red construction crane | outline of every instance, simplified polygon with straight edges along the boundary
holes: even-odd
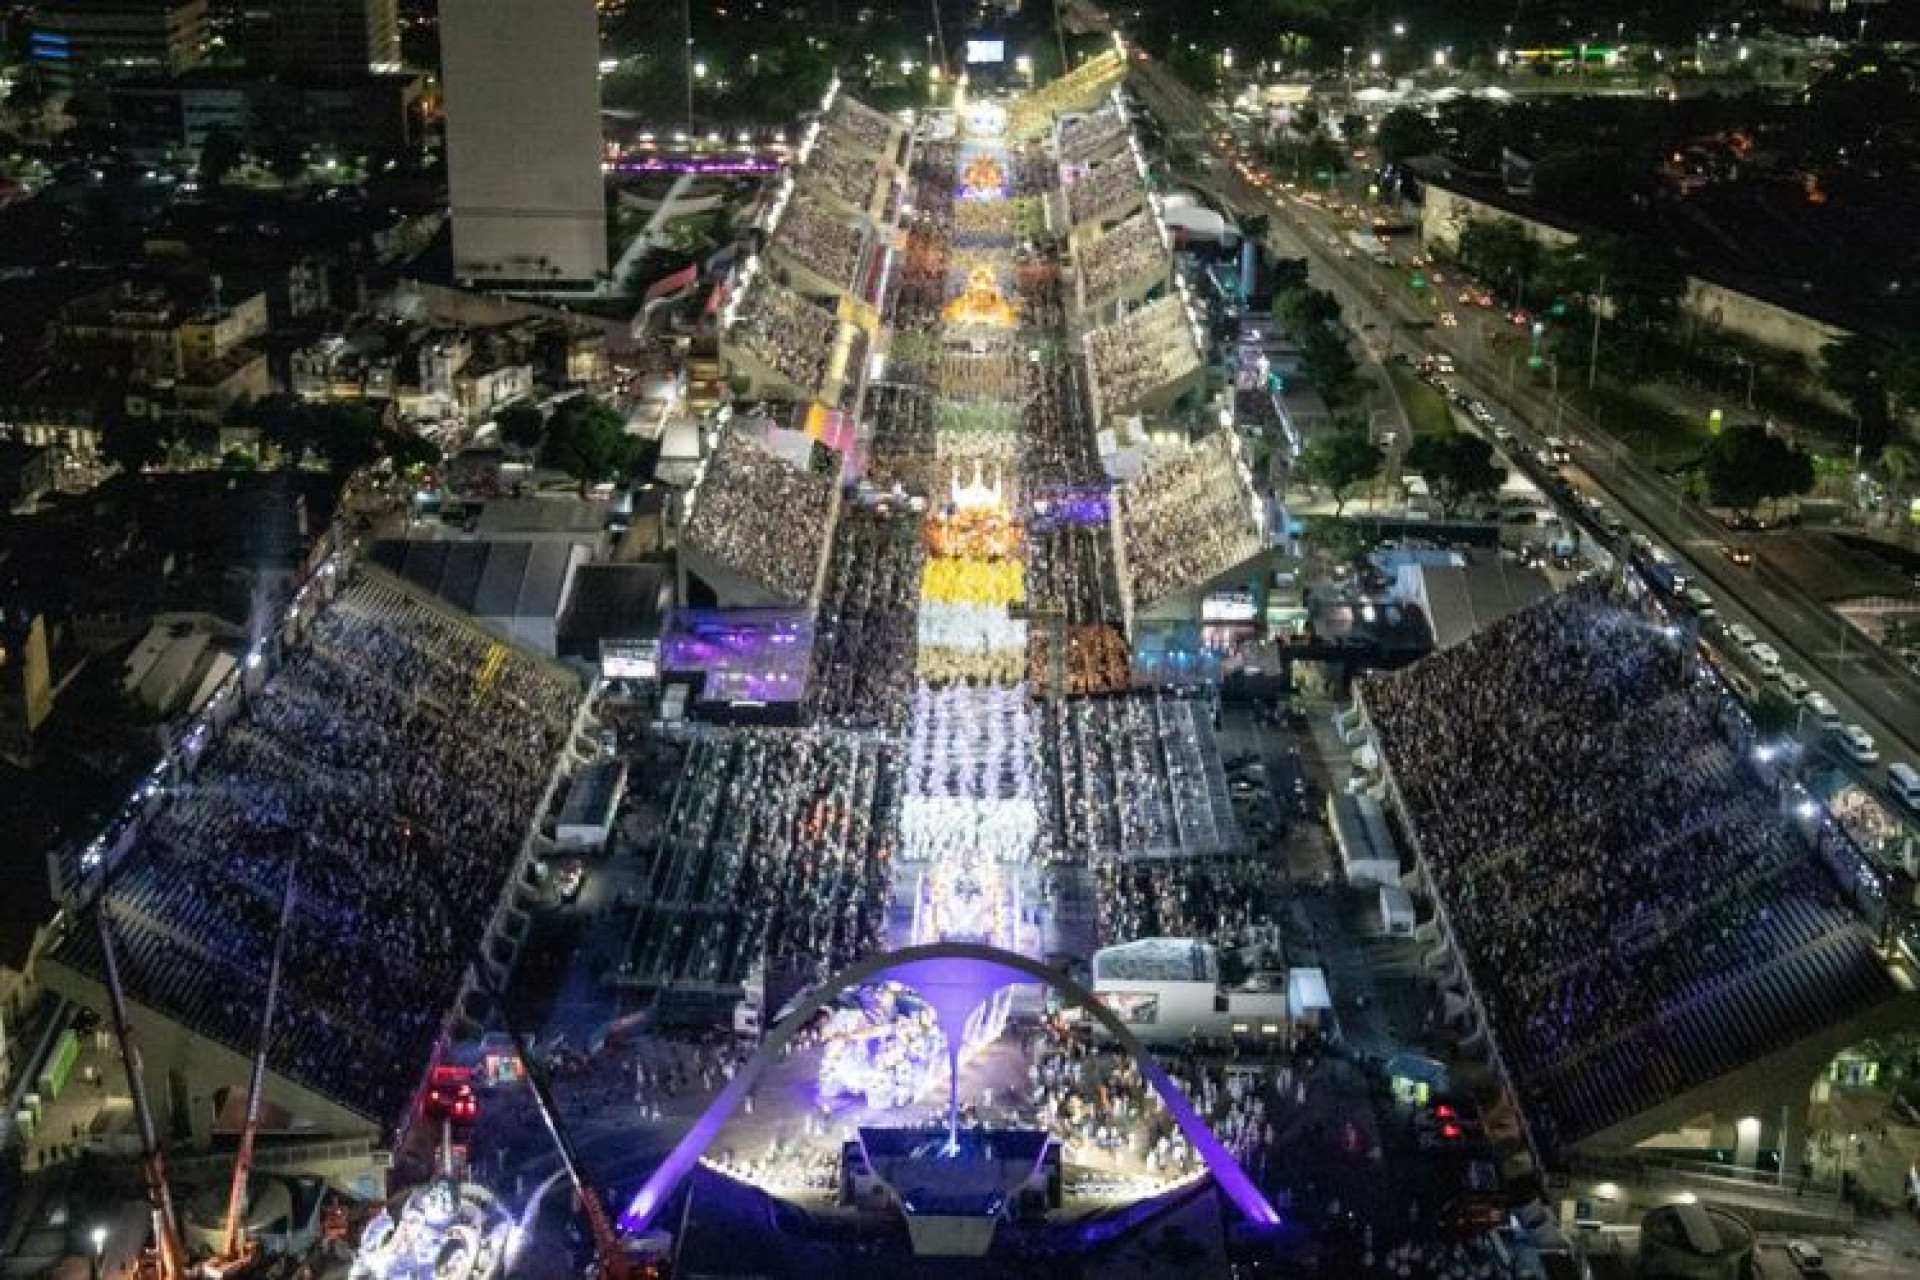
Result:
[[[244,1224],[248,1184],[259,1121],[262,1090],[288,937],[291,932],[288,926],[297,895],[298,858],[289,857],[257,1048],[250,1072],[243,1127],[235,1160],[220,1251],[201,1264],[201,1275],[216,1280],[248,1274],[261,1261],[259,1244],[245,1235]]]
[[[159,1144],[148,1100],[141,1061],[126,1012],[126,1002],[111,931],[107,899],[104,889],[95,904],[95,918],[102,949],[115,1033],[121,1049],[143,1147],[142,1162],[151,1217],[158,1272],[161,1280],[186,1280],[188,1269],[166,1176],[164,1154]]]

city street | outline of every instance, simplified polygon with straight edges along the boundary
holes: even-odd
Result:
[[[1851,626],[1762,559],[1751,568],[1736,567],[1716,551],[1727,530],[1682,497],[1677,487],[1584,420],[1528,386],[1508,382],[1485,356],[1485,343],[1470,329],[1432,329],[1423,334],[1424,345],[1452,351],[1460,373],[1452,380],[1463,390],[1504,409],[1529,448],[1556,425],[1589,441],[1578,455],[1579,474],[1591,489],[1612,500],[1631,525],[1685,556],[1710,586],[1724,621],[1741,621],[1775,641],[1783,656],[1832,696],[1844,717],[1908,756],[1920,755],[1920,701],[1911,675],[1852,631]],[[1278,255],[1308,258],[1315,285],[1332,292],[1355,327],[1376,324],[1392,349],[1403,326],[1427,321],[1387,288],[1388,270],[1346,259],[1326,246],[1330,230],[1317,226],[1318,215],[1287,199],[1273,197],[1244,179],[1212,138],[1220,125],[1203,101],[1155,61],[1134,62],[1143,101],[1173,129],[1201,134],[1220,161],[1212,171],[1194,179],[1241,215],[1269,215],[1268,247]],[[1382,353],[1362,343],[1377,375],[1383,377]]]

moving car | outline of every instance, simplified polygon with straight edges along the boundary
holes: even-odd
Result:
[[[1735,543],[1721,543],[1720,548],[1723,555],[1734,564],[1741,567],[1750,567],[1755,560],[1752,551],[1743,545]]]
[[[1888,772],[1891,789],[1899,800],[1910,809],[1920,812],[1920,772],[1907,762],[1897,762],[1889,766]]]
[[[1802,700],[1810,690],[1808,682],[1797,673],[1790,670],[1782,670],[1776,678],[1787,695],[1796,701]]]
[[[1787,1246],[1787,1251],[1795,1266],[1803,1273],[1819,1271],[1824,1268],[1824,1260],[1818,1248],[1808,1241],[1801,1239],[1792,1239]]]
[[[1733,623],[1728,628],[1728,634],[1743,650],[1748,649],[1759,642],[1755,632],[1749,627],[1742,623]]]

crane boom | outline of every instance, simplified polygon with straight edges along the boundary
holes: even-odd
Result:
[[[231,1263],[245,1259],[247,1250],[243,1227],[247,1186],[258,1127],[263,1082],[288,939],[291,932],[289,924],[297,895],[298,858],[289,858],[264,1004],[258,1046],[250,1072],[244,1122],[233,1170],[222,1242],[222,1260]]]
[[[162,1280],[183,1280],[187,1273],[185,1254],[177,1229],[175,1214],[165,1170],[164,1154],[159,1144],[146,1090],[143,1069],[126,1010],[126,1001],[113,941],[107,900],[104,889],[95,906],[95,920],[101,944],[116,1037],[119,1041],[143,1147],[142,1162]]]
[[[613,1224],[596,1190],[586,1181],[577,1152],[562,1125],[543,1071],[535,1062],[525,1039],[506,1011],[506,1004],[483,960],[472,966],[480,986],[499,1012],[500,1020],[523,1066],[536,1109],[556,1147],[589,1229],[599,1269],[599,1280],[626,1280],[633,1272]]]

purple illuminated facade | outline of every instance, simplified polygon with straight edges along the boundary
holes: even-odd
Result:
[[[702,697],[709,702],[796,703],[804,693],[811,660],[814,624],[807,614],[777,610],[692,611],[677,614],[662,641],[661,666],[667,674],[700,672],[706,676]]]
[[[767,1066],[778,1060],[796,1031],[846,990],[884,977],[916,990],[933,1007],[949,1046],[957,1046],[968,1014],[995,991],[1010,984],[1037,981],[1053,988],[1102,1025],[1129,1054],[1224,1193],[1248,1220],[1264,1226],[1277,1225],[1279,1214],[1131,1031],[1084,987],[1036,961],[1014,953],[975,944],[941,942],[868,958],[813,992],[767,1033],[754,1055],[733,1076],[640,1189],[620,1220],[623,1229],[639,1233],[652,1225],[672,1193],[752,1089]]]

